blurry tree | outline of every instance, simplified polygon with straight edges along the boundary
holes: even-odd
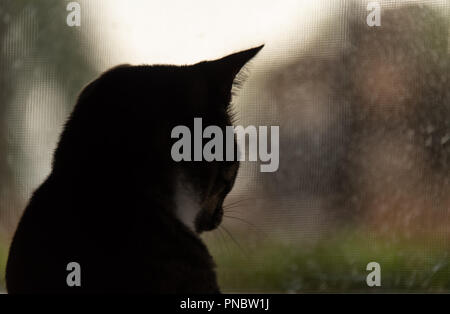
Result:
[[[343,177],[341,191],[353,215],[362,216],[386,231],[401,230],[412,232],[422,229],[432,230],[437,223],[448,221],[448,197],[450,190],[450,118],[448,33],[448,17],[427,6],[410,5],[383,11],[381,27],[368,27],[358,19],[351,19],[349,26],[349,44],[344,56],[344,65],[346,72],[345,96],[351,107],[351,126],[346,147],[345,157],[339,168]]]
[[[17,143],[11,142],[9,134],[16,131],[8,128],[8,119],[7,112],[13,98],[18,84],[24,84],[26,80],[32,83],[36,83],[37,74],[44,68],[52,73],[57,80],[57,84],[67,101],[60,106],[73,105],[78,91],[93,77],[95,70],[89,58],[90,51],[86,48],[83,27],[69,27],[66,23],[67,14],[66,7],[69,1],[53,0],[40,1],[26,0],[1,0],[0,5],[0,134],[0,227],[6,223],[13,224],[10,228],[14,228],[16,221],[5,221],[6,211],[10,210],[21,211],[17,199],[15,181],[11,171],[20,152],[20,148]]]
[[[390,230],[413,226],[432,230],[436,223],[444,224],[449,220],[450,190],[450,96],[448,37],[449,33],[448,14],[423,5],[406,5],[382,10],[382,27],[369,27],[366,23],[367,7],[359,2],[349,2],[340,16],[335,14],[330,25],[346,25],[342,30],[342,45],[335,51],[323,55],[320,47],[312,47],[317,55],[306,55],[276,72],[268,83],[276,98],[280,122],[280,169],[265,186],[273,191],[272,198],[281,195],[298,199],[308,198],[321,200],[321,206],[333,214],[334,219],[348,226],[364,218]],[[321,33],[320,40],[336,37]]]

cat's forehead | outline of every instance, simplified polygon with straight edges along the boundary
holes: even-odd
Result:
[[[199,114],[204,113],[226,114],[225,105],[227,102],[227,97],[219,92],[210,78],[210,73],[207,72],[207,68],[199,67],[195,65],[187,66],[172,66],[151,66],[147,68],[150,77],[149,81],[154,82],[152,91],[160,97],[164,97],[167,102],[177,106],[178,110],[191,112],[194,111]]]
[[[170,114],[171,118],[201,117],[214,124],[228,124],[228,113],[227,108],[231,98],[231,85],[221,85],[223,73],[212,71],[210,62],[203,62],[198,64],[185,66],[167,65],[142,65],[136,66],[124,65],[116,67],[105,73],[100,79],[103,90],[107,90],[114,103],[132,103],[132,107],[143,113]]]
[[[132,80],[136,82],[145,82],[155,84],[160,83],[174,86],[179,83],[190,83],[194,81],[201,81],[206,83],[205,71],[200,71],[193,66],[162,65],[132,65],[124,64],[115,67],[105,72],[102,76],[103,79],[111,80],[112,79],[125,81]]]
[[[136,66],[126,65],[120,65],[104,73],[100,79],[107,88],[121,94],[123,93],[136,96],[136,98],[144,99],[148,98],[176,102],[202,102],[204,98],[211,94],[208,90],[208,83],[205,71],[202,71],[192,66],[160,65],[140,65]],[[141,96],[147,95],[146,98]]]
[[[192,66],[159,65],[152,66],[147,66],[143,68],[138,68],[138,72],[144,70],[145,74],[143,75],[143,79],[159,88],[166,88],[173,92],[169,96],[176,96],[182,94],[185,96],[199,97],[208,93],[208,81],[206,72]]]

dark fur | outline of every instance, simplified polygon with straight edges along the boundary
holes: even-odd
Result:
[[[214,229],[221,221],[223,200],[232,187],[237,171],[237,162],[173,162],[170,153],[172,144],[171,131],[175,125],[192,126],[194,117],[203,117],[203,125],[217,125],[223,127],[232,124],[228,113],[233,81],[241,67],[262,48],[258,47],[217,60],[189,66],[120,66],[108,71],[84,89],[64,130],[54,156],[52,172],[34,194],[17,228],[10,251],[6,276],[8,293],[79,293],[108,292],[195,293],[219,293],[213,261],[206,247],[197,235],[174,217],[174,185],[181,173],[196,187],[205,203],[214,202],[214,208],[203,208],[196,220],[197,232]],[[67,287],[66,280],[68,273],[66,267],[69,262],[78,262],[81,266],[81,287]]]

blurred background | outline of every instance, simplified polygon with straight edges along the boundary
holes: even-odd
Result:
[[[249,66],[246,83],[233,100],[239,125],[280,125],[280,167],[276,173],[260,173],[258,163],[243,162],[236,185],[227,200],[226,218],[222,228],[203,236],[218,265],[219,282],[224,292],[450,292],[450,120],[449,41],[450,0],[404,1],[377,1],[381,6],[381,26],[369,27],[366,22],[368,1],[332,0],[288,0],[281,2],[262,0],[135,1],[115,0],[77,1],[81,8],[81,26],[69,27],[66,23],[68,1],[0,0],[0,291],[4,291],[4,272],[9,245],[20,217],[32,193],[49,173],[52,155],[62,128],[83,86],[107,69],[120,63],[145,64],[161,63],[188,64],[215,58],[265,43],[265,47]],[[373,260],[381,265],[381,287],[369,288],[366,283],[366,265]]]

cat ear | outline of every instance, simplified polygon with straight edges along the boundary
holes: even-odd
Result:
[[[262,45],[257,47],[246,50],[229,55],[222,58],[204,63],[207,67],[208,77],[209,83],[215,85],[211,87],[217,88],[219,92],[223,95],[231,95],[231,90],[234,82],[237,75],[245,64],[255,56],[265,45]]]

